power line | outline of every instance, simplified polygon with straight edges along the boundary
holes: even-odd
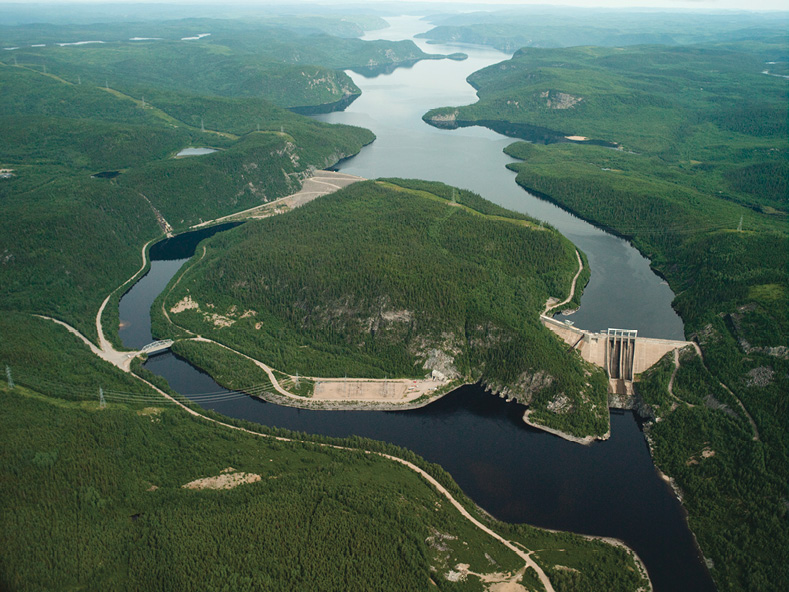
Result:
[[[272,393],[274,386],[270,383],[261,383],[242,389],[217,391],[208,393],[198,393],[178,394],[195,403],[207,403],[228,401],[253,396],[258,396]],[[46,389],[58,394],[84,398],[90,398],[95,395],[95,390],[88,386],[84,387],[39,378],[29,381],[23,379],[23,383],[34,389]],[[156,393],[134,392],[129,392],[106,390],[100,387],[100,400],[133,403],[148,403],[153,402],[162,403],[169,402]]]

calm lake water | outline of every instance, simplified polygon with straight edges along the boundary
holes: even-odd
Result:
[[[610,440],[583,447],[526,426],[521,420],[525,408],[487,394],[475,385],[461,388],[423,409],[398,412],[314,411],[283,407],[248,397],[202,405],[231,417],[304,432],[342,437],[354,434],[399,444],[444,467],[474,501],[497,518],[511,522],[525,522],[543,527],[620,538],[637,551],[646,564],[657,592],[715,590],[686,524],[682,507],[653,467],[645,440],[632,413],[611,413],[612,433]],[[489,49],[462,47],[471,56],[466,62],[429,61],[372,78],[351,74],[364,93],[347,111],[318,117],[323,120],[359,124],[373,130],[379,138],[357,156],[342,163],[338,169],[365,177],[398,176],[437,180],[474,190],[497,203],[548,221],[586,252],[594,274],[584,293],[581,310],[572,317],[578,326],[595,330],[609,327],[636,328],[647,337],[683,338],[682,323],[670,307],[672,292],[649,269],[647,261],[625,242],[607,234],[552,205],[532,197],[517,187],[513,174],[503,167],[510,160],[500,150],[513,140],[479,127],[442,132],[423,123],[420,116],[431,107],[473,103],[474,91],[463,81],[470,72],[509,57]],[[149,305],[193,252],[197,243],[218,230],[210,228],[171,239],[151,248],[152,268],[120,301],[121,339],[129,347],[141,347],[151,341]],[[171,353],[154,356],[144,365],[186,396],[223,391],[210,377]],[[400,40],[428,27],[416,18],[392,19],[393,27],[376,35]],[[459,47],[423,46],[428,52],[453,53]]]
[[[518,162],[502,152],[514,140],[482,127],[441,130],[425,124],[421,118],[429,109],[442,106],[458,106],[477,102],[476,92],[466,81],[467,76],[481,68],[507,60],[511,56],[486,47],[464,45],[429,45],[422,40],[412,39],[427,53],[449,54],[460,51],[470,55],[466,61],[424,60],[408,68],[370,78],[348,71],[363,94],[344,111],[317,116],[322,121],[357,125],[373,130],[377,140],[358,155],[339,164],[338,170],[368,178],[391,176],[434,180],[469,189],[498,204],[548,222],[555,227],[587,255],[593,275],[584,291],[581,309],[569,317],[578,327],[595,331],[611,327],[638,330],[640,336],[670,339],[684,339],[683,323],[671,306],[674,296],[668,285],[649,268],[649,261],[627,242],[598,229],[548,202],[535,198],[517,186],[514,173],[505,168],[508,163]],[[407,39],[432,27],[417,17],[390,18],[391,28],[370,33],[365,39]]]

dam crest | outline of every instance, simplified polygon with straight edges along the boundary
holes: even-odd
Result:
[[[635,377],[655,364],[667,353],[693,344],[686,341],[638,337],[637,330],[619,329],[610,328],[605,331],[596,333],[576,328],[568,321],[560,321],[542,314],[541,323],[564,341],[570,348],[579,352],[583,359],[597,366],[605,369],[609,379],[609,394],[633,396],[633,384]]]

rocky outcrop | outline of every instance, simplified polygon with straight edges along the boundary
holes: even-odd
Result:
[[[425,122],[441,129],[456,129],[459,125],[457,120],[459,115],[459,110],[456,109],[452,111],[444,112],[428,113],[423,118]]]
[[[542,371],[531,373],[523,372],[514,383],[507,385],[487,380],[482,380],[482,385],[486,391],[492,394],[497,395],[510,401],[513,400],[525,405],[530,404],[533,399],[535,394],[554,383],[554,377]]]
[[[573,108],[578,104],[584,100],[583,97],[577,97],[563,92],[548,90],[540,93],[540,98],[545,99],[545,106],[550,109],[561,110]]]

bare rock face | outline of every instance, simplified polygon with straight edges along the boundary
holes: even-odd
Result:
[[[574,108],[579,103],[583,101],[583,97],[578,97],[558,91],[548,90],[539,94],[541,98],[546,99],[545,104],[546,108],[560,110]]]
[[[541,370],[534,374],[522,373],[519,377],[517,381],[513,386],[512,390],[519,400],[525,400],[530,401],[535,394],[548,387],[555,381],[554,377]]]
[[[422,367],[441,379],[453,380],[460,377],[460,373],[455,365],[455,355],[460,352],[452,348],[433,348],[426,350],[423,354],[425,357]]]
[[[526,405],[530,404],[535,394],[548,387],[555,381],[554,377],[541,370],[533,374],[525,372],[520,375],[515,383],[510,386],[504,386],[499,384],[491,383],[486,383],[486,390],[505,398],[517,400],[520,403]],[[559,408],[565,405],[562,401],[558,401],[554,404]],[[556,398],[566,397],[564,393],[560,393]]]
[[[573,409],[572,400],[563,392],[556,395],[547,405],[547,410],[557,414],[565,414],[570,413]]]
[[[430,117],[431,123],[455,123],[459,114],[459,110],[455,110],[449,113],[441,114],[435,114]]]
[[[770,385],[773,381],[775,373],[771,367],[767,366],[763,366],[752,369],[748,372],[745,381],[747,387],[758,387],[762,388]]]

